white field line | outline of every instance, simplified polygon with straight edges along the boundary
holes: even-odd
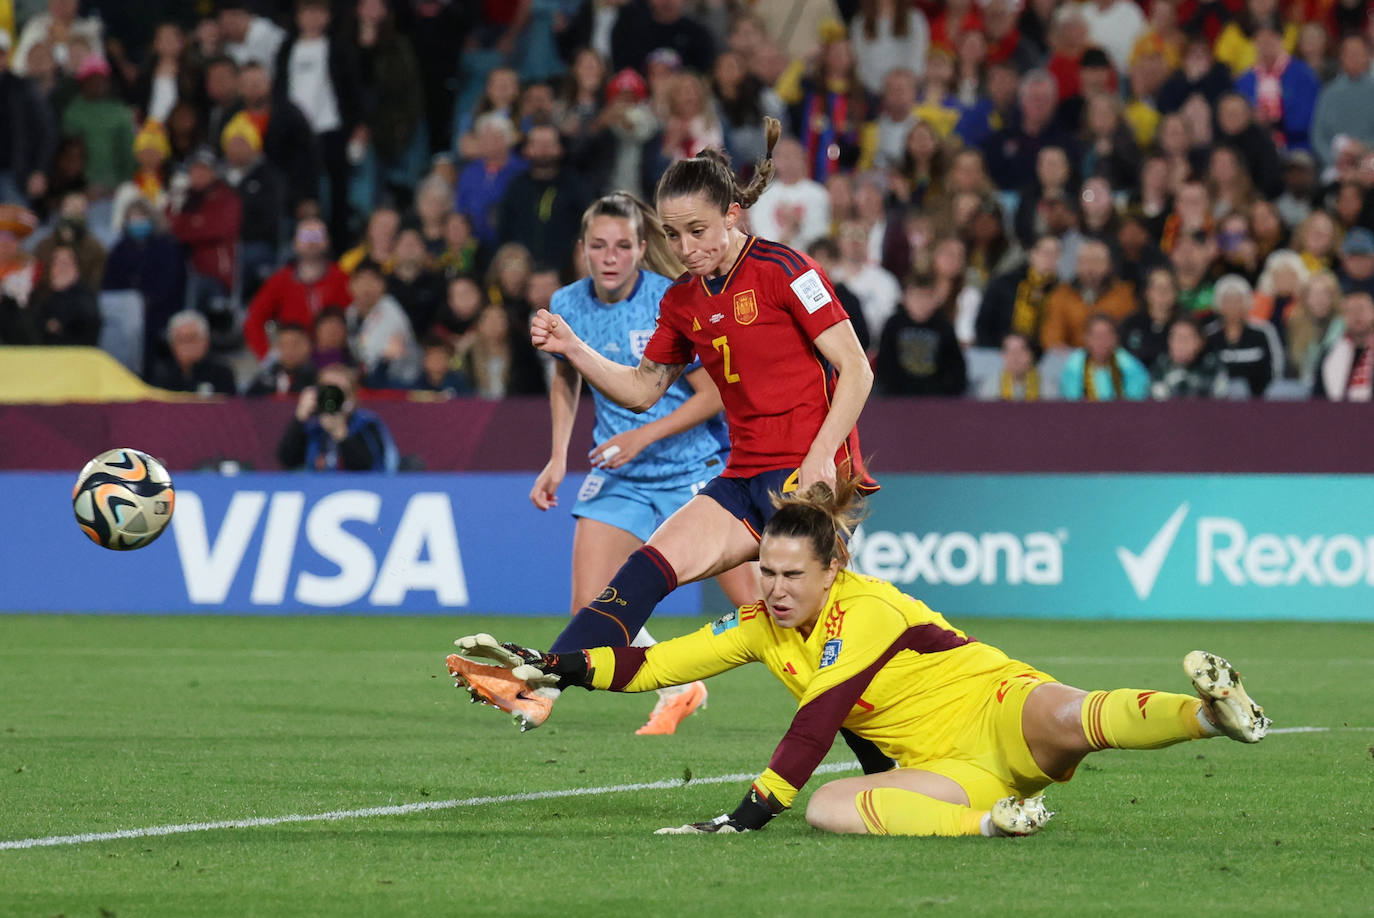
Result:
[[[264,827],[303,822],[325,822],[399,815],[464,807],[655,790],[671,790],[694,786],[744,782],[757,777],[757,771],[700,778],[663,780],[652,782],[474,797],[314,813],[158,826],[114,831],[0,841],[0,850],[9,850],[84,844],[96,842],[232,829]],[[821,764],[815,774],[828,774],[852,770],[858,767],[856,761]]]
[[[0,841],[0,850],[11,850],[74,845],[116,840],[152,837],[230,829],[264,827],[303,822],[325,822],[398,815],[484,805],[612,794],[650,790],[674,790],[696,785],[710,785],[740,782],[756,777],[755,772],[694,778],[690,780],[674,779],[651,782],[485,796],[303,814],[157,826],[134,829]],[[1304,734],[1328,732],[1374,732],[1374,726],[1338,727],[1298,726],[1270,729],[1269,734]],[[858,762],[823,763],[814,774],[828,774],[854,770]]]

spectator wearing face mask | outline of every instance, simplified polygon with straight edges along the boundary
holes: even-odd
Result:
[[[102,289],[108,291],[137,291],[144,299],[144,364],[150,366],[154,360],[165,353],[165,333],[168,320],[182,307],[186,283],[179,243],[165,228],[157,211],[147,200],[136,200],[128,206],[122,233],[110,251],[105,267]]]
[[[137,170],[129,181],[124,182],[116,189],[113,206],[113,226],[123,227],[129,205],[138,198],[143,198],[153,203],[158,210],[166,209],[170,172],[169,161],[172,153],[168,134],[161,123],[149,120],[144,122],[134,139],[133,150],[137,165]]]

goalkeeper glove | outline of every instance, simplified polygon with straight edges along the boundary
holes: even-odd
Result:
[[[530,661],[538,670],[557,680],[553,683],[560,691],[578,685],[591,691],[591,670],[586,652],[581,650],[568,653],[535,652],[526,650],[527,653],[539,653],[539,661]]]
[[[666,827],[656,830],[655,834],[733,834],[762,829],[783,808],[775,799],[763,793],[755,786],[751,786],[750,790],[732,813],[720,815],[708,821],[693,823],[676,827]]]

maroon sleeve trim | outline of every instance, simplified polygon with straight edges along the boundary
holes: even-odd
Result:
[[[647,648],[637,647],[614,647],[613,650],[615,662],[615,668],[609,688],[610,691],[623,691],[637,674],[644,664]]]
[[[921,653],[936,653],[953,649],[973,641],[939,625],[927,623],[908,628],[868,667],[813,699],[799,710],[770,760],[768,767],[795,788],[801,789],[828,752],[840,727],[876,674],[892,657],[902,650],[911,650]]]

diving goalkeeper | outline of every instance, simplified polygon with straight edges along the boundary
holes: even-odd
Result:
[[[898,764],[890,771],[831,781],[813,792],[805,814],[811,826],[828,832],[923,836],[1026,835],[1039,831],[1050,817],[1041,792],[1051,783],[1068,781],[1085,755],[1104,748],[1153,749],[1219,735],[1250,744],[1262,740],[1271,722],[1249,697],[1228,661],[1204,651],[1189,652],[1182,664],[1200,697],[1150,690],[1083,691],[972,638],[888,582],[848,572],[844,537],[857,521],[857,481],[841,480],[835,492],[822,483],[780,500],[759,544],[762,601],[727,614],[699,631],[646,648],[606,647],[549,655],[479,635],[459,639],[461,653],[448,656],[449,669],[462,686],[468,674],[496,676],[530,687],[545,685],[633,692],[692,682],[747,663],[762,661],[798,700],[798,710],[767,766],[735,810],[706,821],[658,830],[670,834],[756,831],[791,806],[843,726],[872,741]]]

